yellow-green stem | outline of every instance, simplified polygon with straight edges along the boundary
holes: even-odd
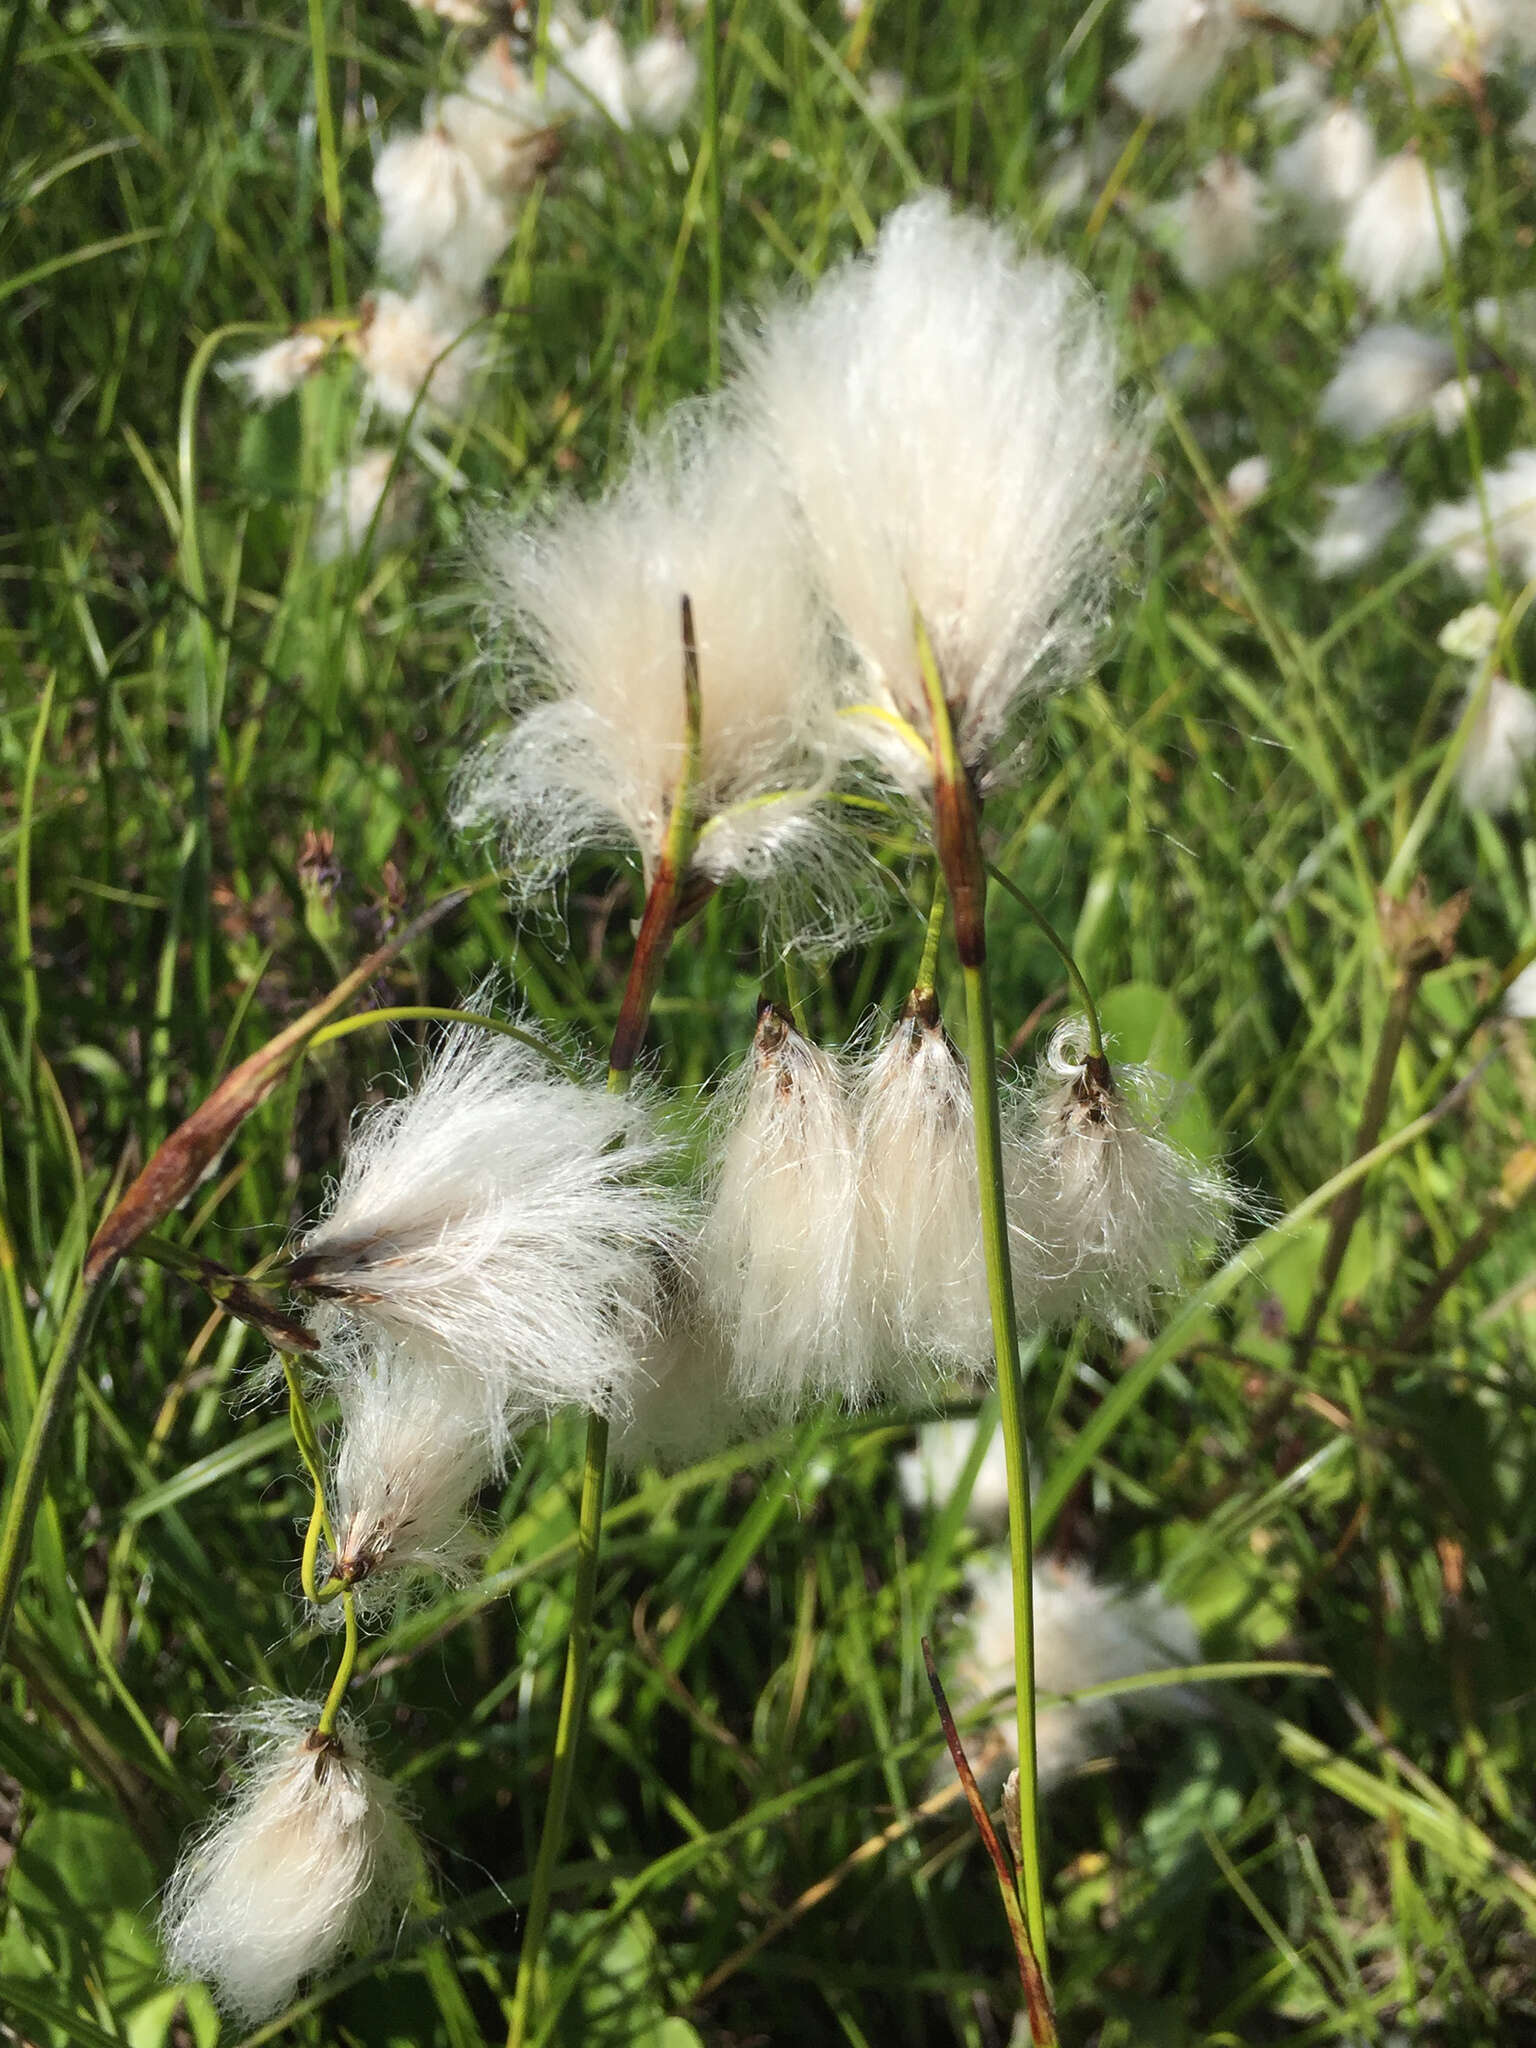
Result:
[[[1089,1030],[1090,1054],[1099,1059],[1105,1058],[1103,1040],[1097,1005],[1087,982],[1069,948],[1036,902],[1000,869],[989,866],[988,873],[1014,897],[1061,959],[1078,1000],[1083,1007]]]
[[[507,2037],[508,2048],[524,2048],[560,1852],[585,1707],[600,1546],[609,1429],[606,1417],[594,1411],[588,1416],[578,1523],[578,1547],[571,1619],[549,1791],[531,1885]],[[668,950],[697,838],[693,799],[699,768],[702,713],[697,646],[690,600],[681,599],[684,723],[684,755],[664,842],[648,894],[610,1054],[607,1087],[614,1094],[626,1094]]]
[[[344,1640],[342,1655],[319,1719],[318,1730],[323,1736],[334,1733],[339,1712],[354,1674],[359,1646],[359,1635],[355,1596],[348,1586],[343,1592]]]
[[[927,993],[934,989],[939,945],[943,927],[947,896],[942,869],[936,868],[923,954],[914,988],[914,993]]]
[[[355,1596],[351,1586],[332,1579],[322,1588],[317,1584],[316,1569],[319,1542],[323,1536],[334,1558],[338,1550],[325,1495],[323,1458],[318,1436],[307,1402],[297,1361],[287,1354],[280,1354],[289,1400],[289,1418],[294,1439],[315,1491],[301,1559],[301,1585],[306,1598],[318,1606],[340,1594],[343,1602],[344,1636],[342,1653],[318,1721],[319,1733],[331,1735],[354,1673],[360,1645]]]
[[[1019,1817],[1023,1853],[1021,1874],[1026,1920],[1036,1959],[1049,1982],[1039,1846],[1032,1573],[1033,1540],[1030,1479],[1002,1159],[1001,1122],[990,983],[985,961],[963,969],[968,1025],[968,1050],[983,1238],[1009,1492],[1009,1542],[1013,1589],[1019,1771]]]

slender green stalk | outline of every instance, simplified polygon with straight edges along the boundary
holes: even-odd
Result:
[[[316,124],[329,257],[333,310],[340,313],[347,309],[346,263],[336,131],[331,99],[327,48],[328,38],[324,0],[308,0],[308,19],[315,98]]]
[[[914,988],[914,994],[926,994],[934,991],[938,951],[944,920],[947,896],[942,869],[936,868],[923,954]]]
[[[1010,1556],[1013,1588],[1022,1893],[1029,1939],[1043,1977],[1049,1982],[1039,1847],[1032,1573],[1033,1539],[1028,1456],[1002,1154],[1000,1099],[985,928],[988,869],[981,852],[976,798],[956,744],[950,711],[926,626],[914,608],[913,627],[932,730],[934,772],[933,809],[936,847],[953,907],[955,939],[966,993],[969,1063],[982,1230],[1008,1482]]]
[[[1036,902],[1008,876],[999,869],[989,866],[988,873],[1021,905],[1062,961],[1077,997],[1084,1010],[1089,1029],[1091,1055],[1101,1060],[1105,1057],[1103,1039],[1097,1006],[1090,988],[1069,948]]]
[[[532,1880],[507,2037],[508,2048],[522,2048],[527,2036],[535,1982],[544,1942],[582,1729],[589,1669],[609,1431],[606,1418],[594,1410],[588,1417],[578,1521],[576,1576],[549,1791]],[[676,924],[697,837],[693,798],[698,774],[702,710],[696,639],[690,600],[685,594],[681,603],[684,717],[684,756],[662,851],[652,877],[610,1051],[607,1085],[611,1093],[626,1094]]]
[[[20,1586],[30,1552],[32,1535],[44,1490],[47,1460],[72,1394],[79,1364],[104,1298],[108,1274],[104,1271],[91,1282],[79,1277],[70,1296],[17,1460],[0,1537],[0,1661],[3,1665]]]

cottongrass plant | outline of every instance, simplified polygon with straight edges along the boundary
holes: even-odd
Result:
[[[1467,229],[1467,208],[1460,184],[1452,177],[1432,171],[1415,152],[1402,152],[1382,162],[1349,211],[1340,258],[1341,269],[1373,304],[1389,310],[1442,277],[1447,259],[1454,256]]]
[[[423,1857],[393,1789],[370,1765],[361,1731],[345,1714],[325,1733],[318,1703],[277,1698],[245,1711],[233,1724],[246,1748],[234,1797],[184,1851],[165,1896],[161,1921],[167,1968],[174,1977],[200,1979],[211,1986],[220,2005],[244,2027],[268,2020],[288,2004],[301,1980],[381,1941],[397,1923],[423,1869]]]

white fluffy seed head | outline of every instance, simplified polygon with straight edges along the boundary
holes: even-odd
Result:
[[[292,334],[267,347],[231,362],[223,374],[243,385],[247,397],[258,407],[266,408],[289,396],[320,366],[329,345],[323,337],[313,334]]]
[[[1295,140],[1277,153],[1273,165],[1274,184],[1296,207],[1305,226],[1316,239],[1330,241],[1338,236],[1351,209],[1367,188],[1375,169],[1376,153],[1374,134],[1366,118],[1349,103],[1336,103],[1307,125]]]
[[[549,45],[552,63],[545,87],[550,108],[585,122],[608,121],[621,130],[630,129],[633,118],[629,64],[619,32],[611,21],[603,18],[588,26],[577,18],[556,15],[550,24]]]
[[[1396,12],[1396,31],[1403,56],[1420,89],[1443,89],[1449,86],[1473,86],[1490,72],[1498,69],[1507,52],[1512,55],[1511,24],[1523,0],[1462,0],[1411,0]],[[1396,70],[1396,54],[1389,46],[1380,53],[1383,69]]]
[[[877,1391],[876,1291],[861,1224],[858,1141],[847,1076],[839,1058],[804,1039],[784,1012],[765,1004],[747,1061],[720,1101],[717,1154],[697,1258],[702,1296],[727,1348],[734,1397],[788,1420],[821,1400],[863,1406]]]
[[[208,1982],[219,2004],[246,2027],[268,2019],[291,2001],[300,1979],[382,1939],[403,1910],[422,1867],[422,1857],[390,1785],[370,1768],[358,1727],[344,1714],[333,1737],[318,1735],[316,1703],[279,1699],[238,1718],[248,1750],[232,1802],[183,1852],[164,1899],[162,1935],[169,1974]]]
[[[294,1278],[328,1304],[318,1322],[332,1367],[345,1372],[375,1333],[416,1353],[425,1372],[442,1365],[480,1380],[483,1425],[497,1456],[521,1423],[567,1405],[623,1414],[653,1330],[658,1285],[685,1234],[681,1203],[665,1182],[673,1157],[641,1093],[611,1095],[599,1084],[557,1077],[537,1052],[490,1030],[461,1024],[448,1032],[415,1090],[366,1113],[356,1124],[325,1220],[303,1240]]]
[[[1166,209],[1178,264],[1185,279],[1197,289],[1213,289],[1258,262],[1269,206],[1262,181],[1237,157],[1222,153],[1205,165],[1192,185]]]
[[[1152,1586],[1134,1592],[1098,1584],[1083,1565],[1043,1562],[1033,1572],[1036,1693],[1062,1695],[1200,1662],[1199,1641],[1189,1615]],[[1135,1712],[1182,1719],[1203,1712],[1202,1696],[1195,1686],[1163,1686],[1104,1699],[1044,1706],[1037,1715],[1036,1730],[1041,1786],[1048,1791],[1094,1757],[1109,1755],[1125,1745]],[[1012,1699],[1015,1691],[1012,1579],[1008,1557],[989,1552],[973,1562],[966,1574],[971,1595],[967,1649],[956,1673],[968,1700]],[[1002,1715],[998,1730],[1011,1755],[1017,1738],[1012,1714]]]
[[[397,467],[397,451],[391,447],[371,448],[331,477],[318,509],[310,549],[316,560],[326,562],[358,553],[370,544],[381,553],[403,545],[413,531],[420,502],[419,481],[411,471]]]
[[[1086,1054],[1086,1026],[1070,1019],[1053,1032],[1036,1086],[1030,1118],[1012,1149],[1010,1207],[1012,1254],[1022,1314],[1042,1323],[1066,1322],[1085,1314],[1107,1321],[1144,1321],[1157,1295],[1178,1288],[1203,1254],[1226,1243],[1236,1194],[1225,1175],[1195,1159],[1160,1133],[1160,1084],[1146,1069],[1110,1066]]]
[[[1388,309],[1423,290],[1443,274],[1447,249],[1453,257],[1467,228],[1467,209],[1458,182],[1429,170],[1419,155],[1405,151],[1384,161],[1349,212],[1340,259],[1341,269],[1372,302]]]
[[[1264,455],[1252,455],[1234,464],[1225,479],[1224,492],[1227,507],[1236,517],[1244,514],[1269,491],[1272,481],[1271,465]]]
[[[511,684],[544,696],[474,762],[459,795],[459,821],[499,826],[510,862],[537,887],[558,873],[581,845],[635,843],[649,872],[660,855],[686,754],[681,599],[690,597],[696,638],[702,710],[701,751],[693,808],[702,826],[695,864],[714,879],[738,872],[763,881],[815,853],[833,827],[819,798],[829,778],[831,732],[825,636],[815,612],[799,523],[767,454],[708,407],[680,414],[640,449],[624,478],[597,504],[567,503],[539,525],[490,529],[485,545],[490,622],[514,647]]]
[[[942,1510],[954,1493],[974,1449],[980,1423],[975,1418],[932,1421],[918,1428],[916,1448],[899,1455],[896,1468],[898,1488],[904,1503],[914,1514]],[[965,1521],[991,1540],[1006,1534],[1009,1510],[1005,1443],[1002,1432],[993,1420],[986,1425],[991,1433],[966,1506]]]
[[[1126,101],[1142,112],[1157,117],[1188,112],[1214,82],[1245,35],[1246,27],[1236,0],[1134,0],[1127,14],[1127,26],[1138,46],[1130,60],[1113,75],[1111,82]]]
[[[1320,400],[1319,419],[1349,440],[1359,442],[1415,418],[1429,407],[1436,391],[1455,370],[1455,354],[1447,340],[1406,325],[1385,323],[1368,327],[1346,349]]]
[[[934,1374],[982,1377],[991,1373],[993,1350],[981,1230],[970,1090],[966,1068],[940,1023],[936,1005],[917,996],[861,1075],[858,1102],[863,1201],[870,1242],[865,1258],[875,1277],[891,1391],[916,1399],[932,1393]]]
[[[1536,696],[1497,673],[1491,678],[1480,708],[1476,712],[1455,771],[1457,788],[1465,805],[1497,815],[1513,812],[1521,803],[1530,766],[1536,759]],[[1479,685],[1474,684],[1462,702],[1463,715],[1477,696]]]
[[[635,1386],[631,1410],[615,1428],[610,1444],[616,1467],[629,1473],[654,1465],[666,1473],[681,1470],[766,1430],[771,1421],[759,1408],[743,1400],[732,1384],[731,1360],[719,1333],[692,1298],[675,1303],[646,1355]]]
[[[1022,257],[1006,229],[951,212],[944,198],[928,194],[889,217],[872,254],[843,264],[801,302],[781,304],[743,345],[742,403],[791,483],[813,540],[815,565],[826,598],[861,666],[850,690],[924,734],[929,726],[911,615],[915,604],[931,636],[967,764],[978,768],[993,751],[1020,702],[1082,669],[1104,606],[1113,554],[1142,470],[1141,433],[1116,400],[1116,350],[1105,313],[1070,268],[1051,260]],[[881,762],[916,789],[932,780],[921,751],[900,745]],[[891,728],[874,719],[859,731],[861,746]]]
[[[1419,544],[1426,551],[1447,551],[1452,568],[1471,585],[1485,583],[1489,567],[1489,528],[1493,550],[1501,564],[1525,583],[1536,579],[1536,448],[1516,450],[1501,467],[1483,472],[1483,500],[1475,494],[1434,507],[1420,526]],[[1487,506],[1488,526],[1484,524],[1483,503]]]
[[[1383,469],[1353,484],[1329,487],[1324,491],[1330,508],[1308,548],[1313,570],[1320,579],[1329,580],[1355,572],[1379,553],[1409,511],[1408,497],[1400,480],[1391,472]]]
[[[505,202],[525,190],[558,153],[558,137],[550,125],[550,107],[535,93],[525,72],[513,61],[506,36],[495,37],[466,73],[457,91],[434,102],[430,111],[435,122],[467,156],[487,189]]]
[[[700,72],[697,58],[683,37],[674,30],[662,29],[638,45],[630,64],[629,101],[638,126],[660,136],[672,135],[684,121],[697,93]]]
[[[408,296],[388,289],[375,294],[355,343],[367,380],[369,394],[381,412],[392,418],[405,418],[419,405],[425,412],[454,415],[464,410],[473,377],[485,359],[483,342],[467,331],[479,315],[479,308],[445,287],[424,281]]]
[[[472,1515],[474,1498],[492,1472],[494,1425],[488,1427],[483,1376],[443,1361],[421,1361],[399,1346],[379,1347],[335,1377],[341,1418],[329,1489],[336,1550],[330,1569],[354,1589],[365,1611],[391,1611],[425,1577],[463,1584],[478,1546]]]
[[[477,292],[510,238],[512,222],[505,206],[485,185],[472,158],[441,126],[395,138],[380,152],[372,178],[382,214],[378,261],[386,274],[411,282],[425,270],[464,295]]]
[[[1506,990],[1502,1006],[1503,1012],[1508,1017],[1523,1021],[1536,1020],[1536,962],[1532,962],[1517,975]]]

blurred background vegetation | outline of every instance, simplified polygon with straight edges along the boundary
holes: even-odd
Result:
[[[356,394],[340,365],[268,413],[251,413],[215,365],[292,321],[350,311],[371,282],[373,152],[465,58],[466,34],[402,4],[85,0],[13,11],[0,35],[0,409],[5,435],[0,834],[8,961],[0,996],[2,1453],[12,1459],[108,1183],[411,912],[488,865],[444,823],[448,787],[483,722],[464,559],[474,508],[598,486],[632,429],[710,380],[709,232],[732,303],[818,273],[918,185],[937,182],[1082,265],[1119,314],[1132,375],[1164,407],[1157,494],[1102,669],[1051,707],[1025,775],[989,812],[995,857],[1069,933],[1122,1044],[1185,1082],[1183,1128],[1282,1218],[1349,1160],[1396,977],[1377,894],[1471,892],[1452,955],[1417,990],[1379,1135],[1387,1138],[1472,1077],[1443,1118],[1374,1172],[1318,1342],[1296,1347],[1329,1224],[1325,1213],[1282,1236],[1151,1352],[1086,1330],[1036,1347],[1028,1380],[1048,1548],[1188,1602],[1212,1659],[1291,1658],[1319,1669],[1213,1687],[1207,1714],[1070,1785],[1050,1804],[1047,1847],[1064,2040],[1119,2048],[1276,2041],[1489,2044],[1536,2040],[1536,1882],[1531,1803],[1534,1237],[1519,1200],[1536,1099],[1531,1027],[1493,1015],[1499,976],[1533,939],[1531,823],[1468,814],[1442,773],[1465,675],[1436,634],[1471,597],[1402,544],[1359,577],[1318,584],[1303,550],[1323,492],[1376,462],[1317,425],[1317,397],[1361,311],[1329,255],[1278,229],[1257,272],[1196,295],[1166,258],[1152,210],[1217,148],[1268,154],[1254,99],[1299,48],[1283,31],[1255,33],[1193,115],[1133,137],[1105,82],[1127,47],[1116,7],[887,0],[850,25],[826,0],[721,0],[719,217],[693,122],[671,141],[606,132],[574,143],[532,196],[498,280],[491,368],[411,545],[319,567],[308,550],[317,497],[352,432]],[[939,1749],[918,1642],[949,1642],[968,1536],[957,1513],[915,1524],[892,1481],[910,1417],[823,1419],[770,1448],[627,1489],[609,1516],[591,1727],[553,1940],[554,2040],[576,2044],[1004,2043],[1018,1999],[991,1879],[959,1810],[917,1816]],[[153,1906],[179,1837],[217,1790],[213,1718],[255,1686],[321,1691],[330,1649],[296,1620],[296,1524],[308,1505],[284,1419],[245,1392],[262,1347],[162,1271],[132,1265],[109,1297],[55,1458],[0,1700],[0,2037],[52,2047],[234,2041],[205,2000],[159,1980]],[[578,1431],[526,1444],[484,1576],[374,1642],[358,1698],[437,1858],[442,1909],[254,2035],[320,2044],[499,2041],[543,1796],[570,1595]],[[603,1044],[623,981],[637,886],[626,866],[588,862],[542,917],[515,927],[492,887],[400,962],[373,999],[447,1004],[499,967],[538,1017]],[[302,1062],[175,1221],[174,1234],[244,1271],[315,1209],[354,1107],[415,1057],[398,1035],[364,1027]],[[1506,138],[1513,98],[1406,100],[1372,15],[1329,45],[1336,83],[1359,87],[1388,148],[1412,139],[1466,176],[1472,225],[1441,310],[1531,283],[1536,169]],[[745,1047],[763,971],[751,905],[727,893],[676,949],[651,1038],[661,1075],[694,1092]],[[920,952],[926,887],[892,850],[891,922],[858,954],[793,970],[814,1029],[834,1041],[905,992]],[[1393,458],[1418,503],[1469,489],[1474,467],[1533,437],[1530,363],[1485,376],[1471,436],[1408,436]],[[1066,998],[1055,958],[1003,899],[993,913],[1000,1027],[1026,1062]],[[1486,1217],[1487,1244],[1423,1330],[1414,1305]],[[1258,451],[1274,482],[1239,523],[1217,480]],[[1060,203],[1067,144],[1102,166],[1082,205]]]

